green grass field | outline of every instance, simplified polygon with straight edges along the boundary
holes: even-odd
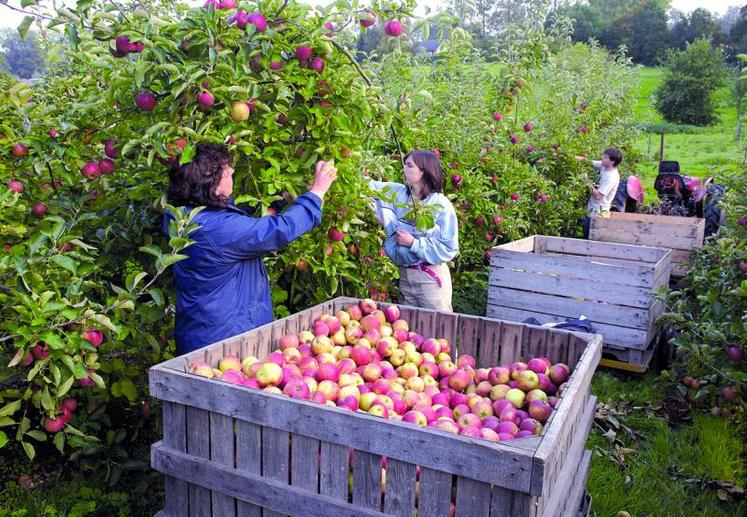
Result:
[[[720,121],[714,125],[697,129],[694,133],[665,134],[663,159],[678,161],[684,174],[701,177],[718,176],[724,169],[731,170],[741,167],[744,157],[744,141],[736,142],[737,113],[732,91],[733,83],[731,83],[717,91],[716,96]],[[642,124],[659,124],[665,122],[653,107],[653,93],[663,79],[662,68],[638,68],[640,79],[636,105],[634,111],[636,119]],[[635,141],[635,147],[644,157],[644,161],[636,165],[635,172],[647,186],[646,195],[653,194],[652,184],[657,172],[660,148],[660,136],[656,134],[644,134]],[[653,199],[647,197],[647,202]]]

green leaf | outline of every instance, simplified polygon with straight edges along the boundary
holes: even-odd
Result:
[[[63,452],[65,440],[65,436],[63,432],[57,432],[53,438],[53,442],[56,448],[61,452]]]
[[[0,431],[0,448],[4,447],[9,441],[9,440],[6,434],[2,431]]]
[[[27,381],[31,381],[38,374],[42,367],[44,367],[47,361],[38,361],[33,364],[35,365],[29,370],[29,371],[27,375]]]
[[[61,381],[61,373],[59,367],[54,362],[50,362],[52,363],[49,363],[49,369],[54,379],[54,382],[55,386],[59,386],[59,385]]]
[[[38,0],[21,0],[21,7],[24,8],[30,6],[34,6],[38,5]]]
[[[36,440],[42,442],[46,441],[47,437],[47,436],[43,431],[37,430],[32,430],[26,433],[26,434],[30,436]]]
[[[59,335],[54,332],[50,331],[46,331],[40,335],[40,339],[47,344],[54,350],[63,349],[68,345]]]
[[[145,246],[142,246],[138,249],[142,252],[147,253],[156,257],[159,258],[162,256],[162,252],[160,248],[158,246],[154,245],[149,245]]]
[[[51,257],[49,260],[61,266],[75,274],[77,273],[77,262],[71,258],[65,255],[59,254]]]
[[[17,29],[19,34],[22,39],[25,39],[27,35],[31,25],[34,20],[34,16],[26,16],[18,27]]]
[[[58,387],[56,394],[58,398],[60,398],[66,395],[72,386],[74,382],[75,378],[74,376],[70,376]]]
[[[196,147],[193,145],[187,145],[181,154],[179,161],[180,165],[185,165],[183,164],[191,163],[196,153]]]
[[[142,271],[136,272],[131,273],[127,276],[125,284],[128,291],[132,292],[143,279],[143,278],[147,277],[147,273]]]
[[[128,400],[132,402],[137,399],[137,389],[130,379],[123,379],[120,383],[120,387],[122,394],[126,396]]]
[[[12,419],[8,417],[0,417],[0,427],[4,427],[17,424],[16,423],[13,419]]]
[[[33,460],[35,456],[35,448],[30,443],[26,442],[21,442],[24,449],[29,459],[33,461]]]
[[[0,409],[0,417],[12,415],[20,408],[22,403],[21,399],[19,399],[9,403]]]
[[[174,254],[172,255],[166,255],[162,257],[156,261],[156,267],[159,271],[163,271],[169,266],[175,263],[185,259],[190,258],[186,255],[182,254]]]
[[[157,306],[162,307],[164,304],[164,297],[161,290],[157,288],[153,288],[148,291],[148,292],[153,299]]]

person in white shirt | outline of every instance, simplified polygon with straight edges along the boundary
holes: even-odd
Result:
[[[619,173],[617,167],[621,163],[623,158],[622,153],[619,149],[613,148],[608,148],[603,153],[600,161],[592,160],[591,164],[600,174],[599,183],[595,186],[590,184],[590,197],[587,204],[587,215],[582,222],[584,239],[588,239],[591,218],[596,216],[603,215],[609,211],[617,191],[620,179]],[[580,159],[587,159],[584,157],[577,157]]]

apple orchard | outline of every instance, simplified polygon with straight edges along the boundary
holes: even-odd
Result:
[[[293,2],[215,0],[194,8],[168,2],[142,2],[137,9],[120,10],[115,2],[81,1],[75,9],[60,8],[42,30],[49,52],[51,73],[32,86],[2,76],[0,110],[0,312],[0,336],[5,380],[0,402],[0,446],[15,438],[33,459],[38,444],[51,440],[59,450],[74,456],[99,451],[106,432],[133,410],[153,418],[146,402],[146,369],[172,354],[173,292],[168,267],[182,258],[194,225],[188,215],[176,220],[165,239],[160,231],[168,166],[178,160],[189,162],[199,141],[225,142],[236,156],[235,202],[262,215],[274,215],[281,201],[305,192],[318,159],[334,159],[340,175],[325,201],[322,226],[267,259],[277,317],[340,295],[389,300],[396,270],[381,250],[384,235],[368,205],[364,175],[401,182],[403,154],[412,149],[436,149],[448,174],[445,191],[458,210],[461,252],[453,267],[456,274],[485,270],[491,246],[531,234],[569,234],[582,214],[586,191],[575,155],[596,153],[610,142],[629,142],[630,80],[627,62],[593,48],[567,49],[550,58],[562,35],[554,39],[531,27],[522,46],[495,71],[479,56],[465,32],[455,28],[443,42],[437,66],[425,66],[409,50],[415,31],[425,31],[435,20],[413,20],[414,2],[340,2],[324,10]],[[354,33],[380,23],[386,49],[376,60],[355,60]],[[540,80],[556,85],[529,109],[534,81]],[[622,79],[600,94],[597,84],[609,72]],[[412,217],[426,227],[431,217],[416,206]]]

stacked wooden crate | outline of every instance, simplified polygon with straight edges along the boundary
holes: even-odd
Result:
[[[672,264],[671,277],[677,279],[686,275],[690,267],[694,250],[702,245],[704,240],[705,220],[700,218],[667,216],[613,212],[607,216],[593,218],[591,222],[590,239],[598,241],[651,246],[672,249],[671,260]]]
[[[164,439],[152,446],[152,467],[166,475],[166,504],[162,515],[273,515],[334,516],[391,515],[448,516],[454,503],[457,516],[535,516],[576,515],[582,505],[591,454],[583,449],[594,418],[595,398],[590,393],[590,381],[601,356],[601,337],[476,317],[401,306],[401,316],[421,335],[449,339],[457,353],[475,356],[478,367],[488,367],[536,356],[546,356],[554,362],[566,362],[573,372],[542,435],[498,443],[462,436],[290,398],[186,373],[189,363],[202,360],[215,365],[224,354],[264,357],[275,349],[280,336],[309,328],[317,317],[342,310],[359,300],[339,298],[156,366],[150,369],[150,392],[164,403]],[[386,476],[382,476],[381,457],[388,458]]]
[[[491,250],[487,313],[488,317],[512,321],[523,321],[532,316],[542,324],[578,318],[583,315],[604,338],[604,351],[619,360],[635,364],[649,364],[658,335],[655,319],[664,311],[664,304],[654,298],[652,291],[662,285],[668,285],[671,266],[671,252],[669,249],[536,235],[496,247]]]

